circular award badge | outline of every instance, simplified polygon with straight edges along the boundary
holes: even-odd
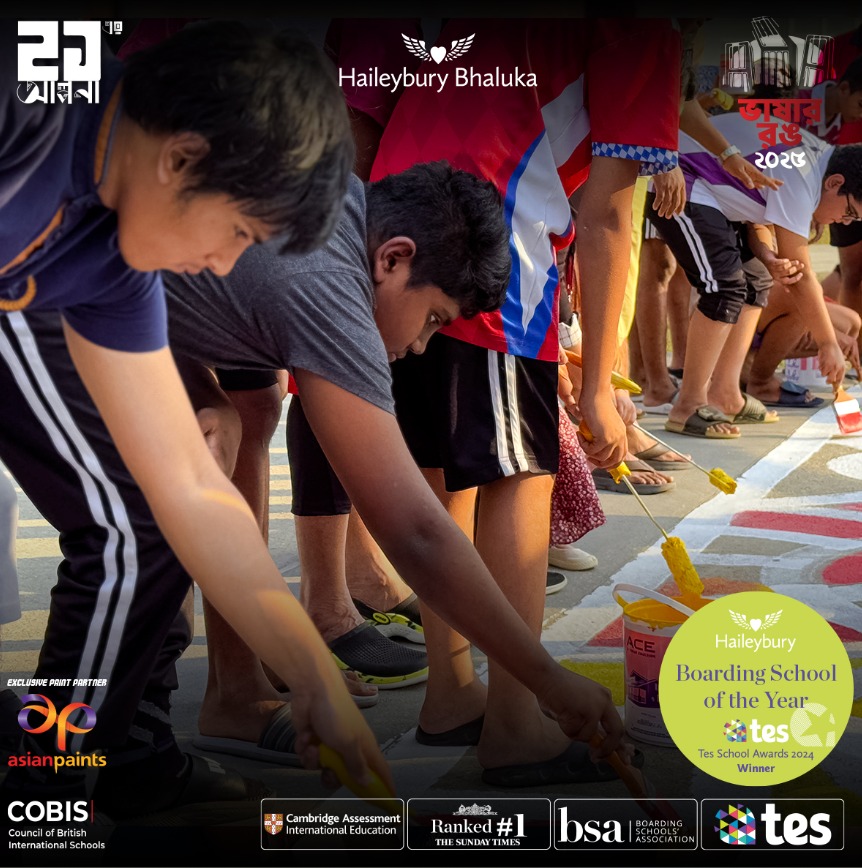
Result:
[[[846,728],[853,699],[853,676],[848,655],[837,633],[816,611],[791,597],[765,592],[742,592],[716,600],[693,614],[679,629],[668,646],[660,669],[659,696],[663,721],[674,743],[694,765],[721,781],[748,786],[767,786],[797,778],[820,763],[833,749]]]

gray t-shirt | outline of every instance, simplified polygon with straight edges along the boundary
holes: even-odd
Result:
[[[368,265],[365,218],[365,199],[363,183],[354,176],[350,181],[344,211],[335,231],[325,247],[303,256],[280,255],[262,245],[249,248],[226,278],[205,271],[197,275],[164,273],[168,304],[171,349],[209,366],[230,369],[267,370],[304,368],[390,413],[394,412],[388,356],[374,320],[374,289]]]

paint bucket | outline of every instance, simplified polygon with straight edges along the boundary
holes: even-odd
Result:
[[[802,358],[789,358],[785,360],[784,376],[788,381],[804,387],[828,387],[828,382],[820,373],[818,356]]]
[[[625,729],[630,737],[647,743],[669,747],[675,747],[661,716],[659,697],[659,676],[662,660],[669,644],[679,627],[695,610],[684,604],[679,599],[630,584],[618,583],[613,588],[613,596],[623,609],[623,622],[625,689]],[[620,596],[621,590],[637,595],[643,599],[630,602]],[[711,601],[700,597],[695,603],[697,609]]]

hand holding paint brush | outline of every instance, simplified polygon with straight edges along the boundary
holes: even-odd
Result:
[[[722,469],[718,467],[708,470],[700,465],[692,459],[677,450],[659,438],[653,433],[646,430],[635,424],[635,428],[654,440],[669,451],[676,454],[705,474],[706,474],[711,484],[726,494],[734,494],[737,487],[737,482]]]

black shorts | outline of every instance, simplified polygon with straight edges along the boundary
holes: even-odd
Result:
[[[278,382],[276,370],[240,370],[216,368],[215,372],[220,387],[225,391],[248,391],[269,388]]]
[[[559,450],[557,387],[558,371],[557,363],[518,357],[478,347],[444,335],[434,335],[422,356],[409,355],[393,364],[393,391],[398,419],[406,441],[418,465],[424,468],[443,468],[447,491],[465,490],[519,473],[555,474],[558,468]]]
[[[839,248],[851,246],[862,241],[862,221],[855,221],[849,224],[835,223],[830,225],[830,245]]]
[[[766,304],[772,280],[767,270],[753,256],[746,245],[744,224],[732,224],[720,211],[713,207],[687,202],[683,213],[667,218],[660,217],[652,208],[655,193],[647,193],[646,208],[650,210],[650,219],[666,242],[699,295],[698,310],[711,320],[726,323],[736,323],[743,305],[762,307]]]
[[[291,510],[294,515],[307,516],[318,516],[341,515],[350,513],[351,501],[330,464],[309,424],[298,396],[292,395],[287,416],[287,449],[291,476],[292,502]]]

